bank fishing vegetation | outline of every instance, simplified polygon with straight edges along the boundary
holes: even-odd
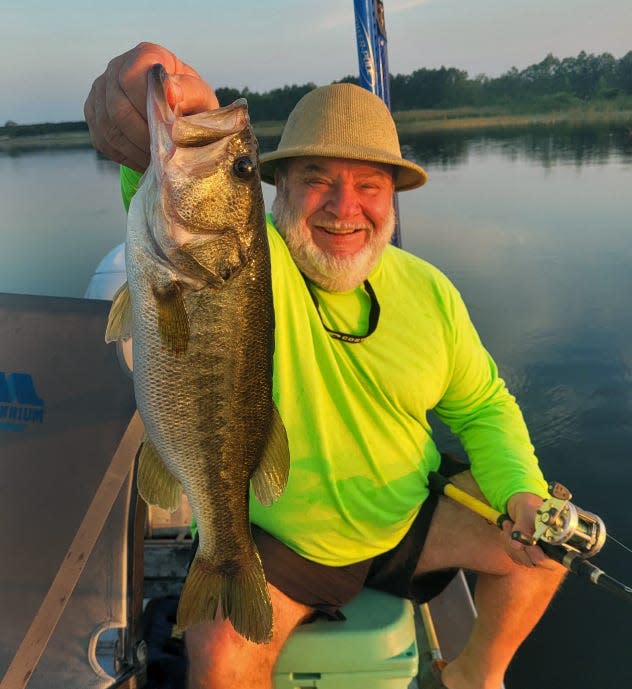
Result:
[[[455,68],[419,69],[409,74],[391,75],[391,103],[398,126],[403,132],[514,126],[605,123],[622,124],[629,128],[632,124],[632,50],[618,60],[607,52],[597,56],[583,51],[576,56],[560,59],[549,53],[541,62],[520,70],[514,67],[495,79],[484,75],[470,77],[466,71]],[[313,82],[300,85],[288,85],[263,93],[226,87],[215,89],[220,103],[225,105],[240,97],[247,97],[250,113],[257,135],[278,135],[285,120],[300,98],[315,87]],[[0,142],[21,137],[35,137],[53,133],[84,135],[88,128],[84,122],[50,123],[27,125],[8,122],[0,130]],[[339,81],[358,83],[357,77],[347,76]]]

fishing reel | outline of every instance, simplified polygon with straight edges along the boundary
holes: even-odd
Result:
[[[548,486],[551,497],[544,502],[537,511],[533,538],[533,542],[542,541],[552,545],[561,546],[582,558],[589,558],[595,555],[602,549],[607,536],[605,524],[599,516],[581,509],[570,502],[572,496],[569,490],[559,483],[553,483]]]

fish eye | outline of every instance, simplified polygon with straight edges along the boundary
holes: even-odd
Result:
[[[255,174],[256,168],[255,162],[248,156],[242,156],[235,159],[233,166],[233,171],[240,179],[249,179]]]

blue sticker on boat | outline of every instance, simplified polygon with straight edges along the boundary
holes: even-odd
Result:
[[[41,424],[44,420],[45,406],[44,401],[38,395],[31,375],[27,373],[17,372],[10,373],[0,372],[0,429],[16,431],[22,431],[30,424]]]

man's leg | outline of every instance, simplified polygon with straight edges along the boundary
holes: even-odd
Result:
[[[567,572],[561,565],[550,560],[537,567],[520,565],[510,558],[505,548],[506,538],[498,528],[449,498],[441,497],[435,511],[424,547],[415,572],[419,574],[446,568],[464,568],[478,573],[475,594],[475,602],[478,614],[471,637],[460,655],[446,666],[442,674],[442,682],[450,689],[500,689],[508,665],[518,648],[540,619]],[[469,472],[464,472],[450,479],[454,484],[471,494],[485,500]]]
[[[273,586],[269,585],[274,617],[273,637],[269,644],[255,644],[246,640],[235,632],[230,622],[223,620],[198,624],[187,630],[185,640],[188,659],[188,689],[234,689],[242,687],[250,689],[271,689],[273,667],[285,643],[293,630],[313,613],[313,608],[293,600]]]

